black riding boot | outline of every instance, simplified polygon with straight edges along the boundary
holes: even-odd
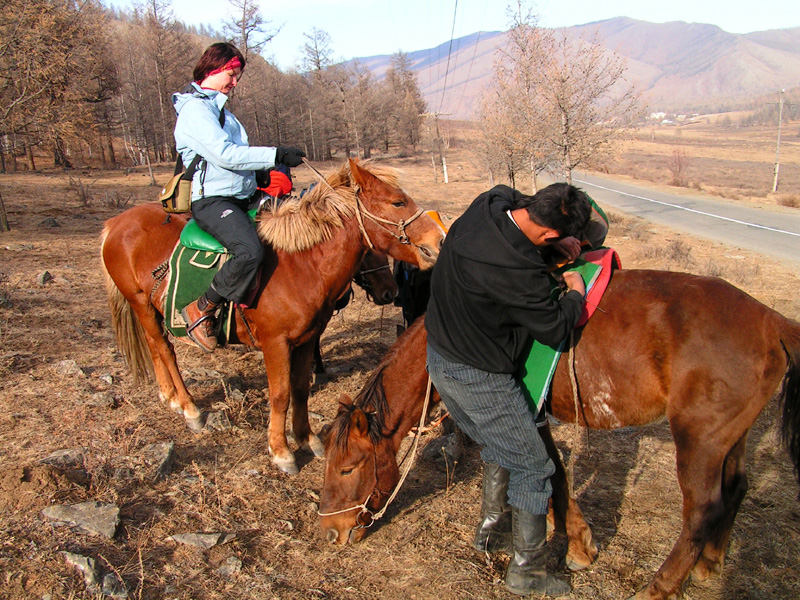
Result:
[[[511,509],[507,500],[507,493],[509,481],[509,471],[495,463],[484,463],[483,472],[481,518],[476,530],[473,546],[477,551],[493,553],[500,551],[511,551]]]
[[[547,549],[546,540],[546,515],[534,515],[512,506],[512,522],[513,554],[507,570],[505,582],[508,590],[516,595],[542,594],[553,597],[565,596],[572,591],[568,583],[547,573],[546,566]]]

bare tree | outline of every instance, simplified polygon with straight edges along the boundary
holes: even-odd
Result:
[[[688,187],[688,177],[687,173],[689,162],[685,152],[682,148],[677,148],[673,150],[672,156],[668,159],[667,166],[671,175],[671,183],[673,186],[684,187]]]
[[[281,29],[272,29],[269,21],[264,19],[258,4],[255,0],[228,0],[228,4],[234,9],[232,18],[224,24],[224,31],[233,39],[235,44],[243,54],[247,62],[253,54],[260,54],[267,43],[273,39]]]
[[[541,96],[555,122],[549,133],[550,143],[559,150],[561,169],[566,180],[571,183],[573,169],[589,164],[610,153],[617,136],[641,115],[640,94],[635,87],[625,81],[626,63],[622,57],[604,50],[596,34],[588,40],[581,38],[577,40],[570,39],[564,29],[555,41],[555,46],[543,64]]]
[[[536,191],[536,176],[543,171],[557,168],[567,181],[571,181],[573,169],[598,161],[611,152],[615,138],[639,116],[639,93],[623,79],[627,67],[622,57],[604,50],[595,36],[588,40],[569,38],[565,30],[554,32],[538,26],[538,18],[524,0],[518,0],[510,10],[511,27],[508,33],[509,43],[502,51],[495,66],[494,84],[484,105],[484,115],[491,120],[491,129],[500,128],[503,144],[506,169],[511,177],[519,171],[519,161],[524,157],[531,173],[532,187]]]
[[[389,100],[388,107],[392,122],[392,126],[396,137],[395,142],[415,149],[420,139],[423,114],[426,110],[426,103],[421,93],[415,73],[411,69],[411,62],[406,54],[399,52],[390,58],[390,67],[386,70],[385,78],[388,88]]]
[[[343,112],[340,108],[341,100],[341,92],[334,84],[330,76],[329,70],[332,65],[333,51],[329,34],[321,29],[313,28],[311,32],[304,34],[306,41],[303,47],[302,65],[308,73],[307,77],[310,84],[310,90],[307,98],[309,126],[312,130],[312,147],[313,157],[317,160],[331,160],[333,144],[346,126],[342,121]]]
[[[5,141],[3,150],[14,158],[18,152],[27,154],[30,165],[34,169],[31,146],[46,145],[52,150],[56,166],[70,166],[69,154],[70,145],[91,136],[94,123],[89,99],[96,96],[91,88],[95,85],[94,74],[106,49],[106,17],[98,5],[90,0],[79,3],[63,0],[6,0],[0,13],[0,137]]]

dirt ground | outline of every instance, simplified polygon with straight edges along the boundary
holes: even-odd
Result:
[[[279,474],[266,457],[267,383],[260,352],[242,347],[222,348],[210,356],[186,344],[175,344],[180,366],[194,396],[203,410],[225,412],[232,429],[194,434],[158,400],[156,384],[134,385],[115,346],[99,268],[98,239],[104,220],[156,195],[145,171],[0,174],[0,189],[13,230],[0,233],[0,552],[0,598],[91,598],[80,573],[65,562],[64,551],[92,557],[103,572],[115,572],[126,584],[130,599],[416,599],[513,598],[502,585],[506,556],[486,557],[469,546],[480,505],[480,461],[477,447],[470,446],[452,471],[441,470],[435,462],[418,461],[394,505],[359,546],[334,548],[320,536],[315,513],[324,462],[299,452],[300,475]],[[588,451],[577,460],[575,488],[583,511],[591,521],[601,555],[588,571],[568,574],[558,565],[566,543],[559,535],[552,540],[551,566],[571,580],[574,600],[626,598],[646,583],[670,550],[680,528],[681,498],[674,472],[674,446],[665,423],[649,427],[588,434]],[[750,489],[737,518],[723,575],[707,584],[687,584],[684,597],[696,600],[800,598],[800,503],[790,461],[776,436],[777,406],[773,401],[753,427],[748,448]],[[619,251],[625,268],[657,268],[720,275],[790,318],[800,319],[799,270],[738,249],[719,246],[614,213],[608,243]],[[330,375],[313,386],[310,406],[318,429],[333,417],[340,392],[355,394],[395,338],[401,318],[398,307],[374,307],[358,289],[355,300],[332,320],[321,342]],[[450,184],[433,183],[429,157],[391,159],[406,172],[406,187],[423,207],[438,209],[449,224],[490,183],[465,150],[454,145],[450,159]],[[113,541],[52,525],[40,512],[49,505],[89,501],[111,502],[120,508],[120,526]],[[155,483],[148,456],[154,443],[174,442],[175,462],[171,475]],[[191,532],[235,533],[234,540],[204,550],[174,542],[169,536]],[[82,465],[62,467],[39,463],[41,459],[60,449],[82,449]],[[555,434],[566,451],[574,433],[569,425],[555,427]],[[310,184],[311,174],[297,168],[298,184]],[[166,181],[170,167],[161,166],[156,178]],[[78,197],[78,177],[88,196]],[[437,431],[426,434],[423,444],[436,439]]]

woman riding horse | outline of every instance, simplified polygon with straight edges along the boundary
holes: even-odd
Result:
[[[216,310],[226,301],[242,303],[248,295],[263,259],[263,246],[247,214],[248,205],[257,188],[255,171],[267,169],[279,164],[295,168],[306,154],[296,148],[249,147],[247,135],[242,125],[231,112],[224,109],[229,94],[237,85],[245,66],[245,59],[235,45],[219,42],[208,47],[194,69],[194,79],[187,92],[173,94],[173,103],[178,116],[174,133],[177,150],[186,166],[201,157],[192,182],[192,215],[200,228],[214,236],[230,253],[230,257],[216,274],[208,290],[181,311],[190,338],[205,351],[213,352],[216,347]]]

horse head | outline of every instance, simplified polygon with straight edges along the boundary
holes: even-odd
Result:
[[[356,206],[357,216],[362,232],[369,246],[378,248],[397,259],[416,265],[423,270],[431,268],[435,262],[444,239],[445,230],[403,191],[399,184],[396,170],[374,164],[359,165],[357,161],[349,159],[350,174],[356,189]]]
[[[387,255],[370,249],[365,255],[354,277],[354,282],[364,290],[371,301],[380,306],[391,303],[399,293],[398,285],[392,273]]]
[[[329,542],[343,545],[360,541],[374,521],[374,516],[385,504],[400,477],[393,449],[383,431],[382,419],[377,412],[368,412],[354,403],[344,393],[340,399],[339,411],[326,437],[326,463],[323,488],[320,500],[320,525],[323,533]]]

